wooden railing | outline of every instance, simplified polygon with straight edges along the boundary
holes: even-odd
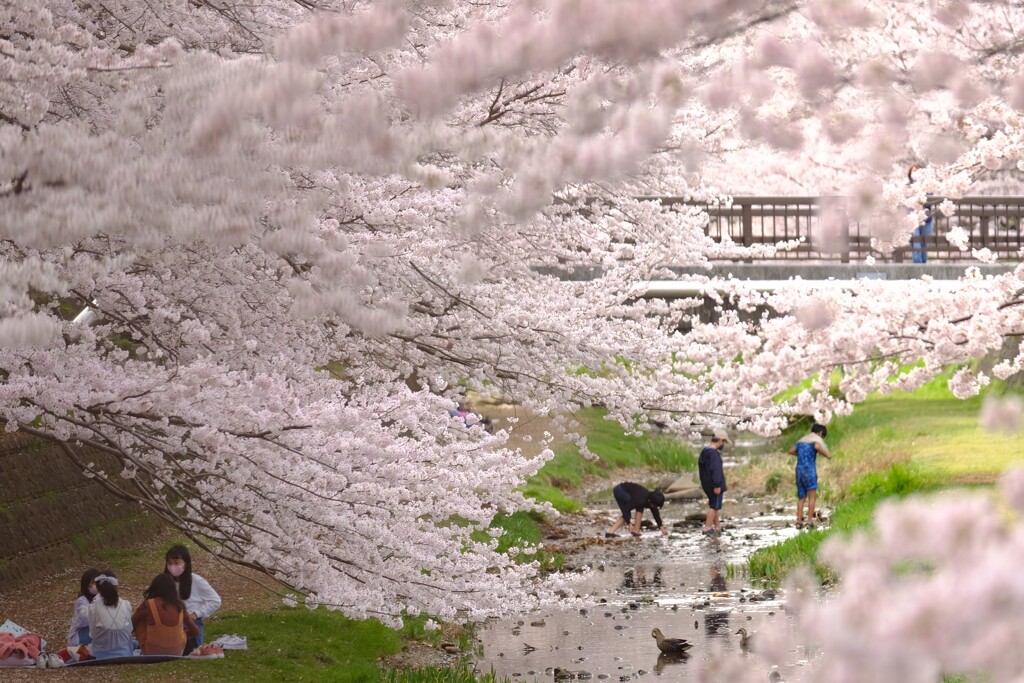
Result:
[[[964,197],[952,201],[957,210],[949,218],[933,207],[931,235],[914,237],[914,245],[900,246],[887,255],[872,248],[868,227],[846,217],[841,223],[839,238],[830,240],[826,248],[817,239],[822,205],[826,200],[832,206],[844,206],[847,200],[842,197],[766,197],[734,196],[730,205],[718,205],[676,197],[644,197],[640,199],[657,199],[667,206],[680,203],[705,208],[711,217],[705,233],[720,241],[725,234],[739,245],[771,244],[804,238],[797,249],[777,252],[770,260],[852,262],[872,256],[879,262],[911,262],[913,250],[925,250],[929,261],[973,261],[971,249],[989,248],[1001,261],[1021,261],[1020,251],[1024,246],[1021,231],[1024,214],[1024,197]],[[959,226],[970,234],[969,248],[963,252],[945,238],[953,226]],[[941,197],[929,198],[930,206],[935,207],[942,201]]]

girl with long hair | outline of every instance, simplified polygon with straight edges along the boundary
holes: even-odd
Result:
[[[88,608],[98,592],[95,581],[100,572],[94,568],[90,568],[82,574],[80,582],[80,592],[75,601],[73,615],[67,638],[67,648],[76,648],[82,645],[88,645],[91,641],[88,619]]]
[[[199,630],[178,594],[176,585],[171,575],[165,572],[156,576],[144,594],[144,600],[135,611],[132,617],[132,622],[142,655],[183,655],[188,637],[198,637]]]
[[[205,579],[192,571],[192,560],[189,550],[183,545],[175,545],[168,550],[165,557],[166,564],[165,573],[172,577],[177,587],[177,592],[199,631],[197,636],[188,638],[184,654],[188,654],[203,643],[204,627],[203,622],[213,614],[221,605],[221,599],[219,595]]]

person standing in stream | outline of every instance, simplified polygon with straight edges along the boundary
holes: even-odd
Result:
[[[710,443],[702,449],[698,459],[698,470],[701,487],[708,499],[709,506],[702,534],[706,536],[710,536],[721,532],[721,525],[720,512],[722,507],[724,494],[727,488],[721,454],[721,450],[729,441],[727,434],[723,429],[715,428]]]
[[[811,432],[799,440],[793,447],[789,449],[789,453],[798,457],[795,470],[798,500],[797,505],[797,529],[804,528],[803,514],[805,499],[808,504],[808,511],[807,526],[813,530],[815,523],[815,511],[816,493],[818,486],[816,463],[816,458],[819,454],[829,459],[833,458],[823,440],[827,435],[827,428],[823,425],[815,423],[812,427]]]

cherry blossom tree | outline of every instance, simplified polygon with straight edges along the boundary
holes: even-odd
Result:
[[[533,582],[540,568],[498,552],[493,515],[532,507],[515,489],[547,460],[508,449],[506,430],[493,435],[448,415],[467,390],[517,403],[573,433],[572,412],[597,403],[629,429],[643,429],[652,417],[681,432],[717,423],[774,433],[792,413],[841,414],[872,390],[919,386],[945,367],[990,353],[1021,333],[1021,273],[967,279],[954,291],[922,279],[897,294],[870,283],[844,290],[793,288],[766,295],[720,279],[711,260],[760,253],[706,238],[704,212],[635,199],[652,193],[707,197],[766,169],[820,189],[854,186],[858,210],[875,221],[879,249],[903,243],[918,221],[924,192],[959,197],[979,175],[1022,163],[1019,3],[734,0],[500,1],[150,0],[13,0],[0,9],[0,243],[3,251],[0,408],[6,427],[57,441],[84,471],[145,506],[231,562],[257,567],[317,603],[394,622],[406,613],[473,619],[557,597],[560,586]],[[707,294],[732,304],[713,325],[700,322],[695,299],[647,300],[643,283],[670,276],[675,265],[704,266]],[[976,393],[990,376],[963,369],[953,380],[958,395]],[[912,188],[901,169],[909,158],[932,162]],[[784,404],[772,397],[811,376],[819,380]],[[829,394],[826,377],[837,366],[845,371],[840,399]],[[1003,379],[1021,372],[1019,354],[992,371]],[[100,451],[122,464],[106,472],[94,462]]]

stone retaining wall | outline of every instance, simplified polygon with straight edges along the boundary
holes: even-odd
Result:
[[[18,586],[20,582],[83,565],[86,557],[94,557],[105,548],[124,546],[155,535],[159,529],[158,519],[135,504],[123,500],[108,492],[97,481],[85,477],[58,445],[19,433],[0,435],[0,592]],[[92,451],[86,457],[113,475],[120,470],[116,462],[110,455]]]

